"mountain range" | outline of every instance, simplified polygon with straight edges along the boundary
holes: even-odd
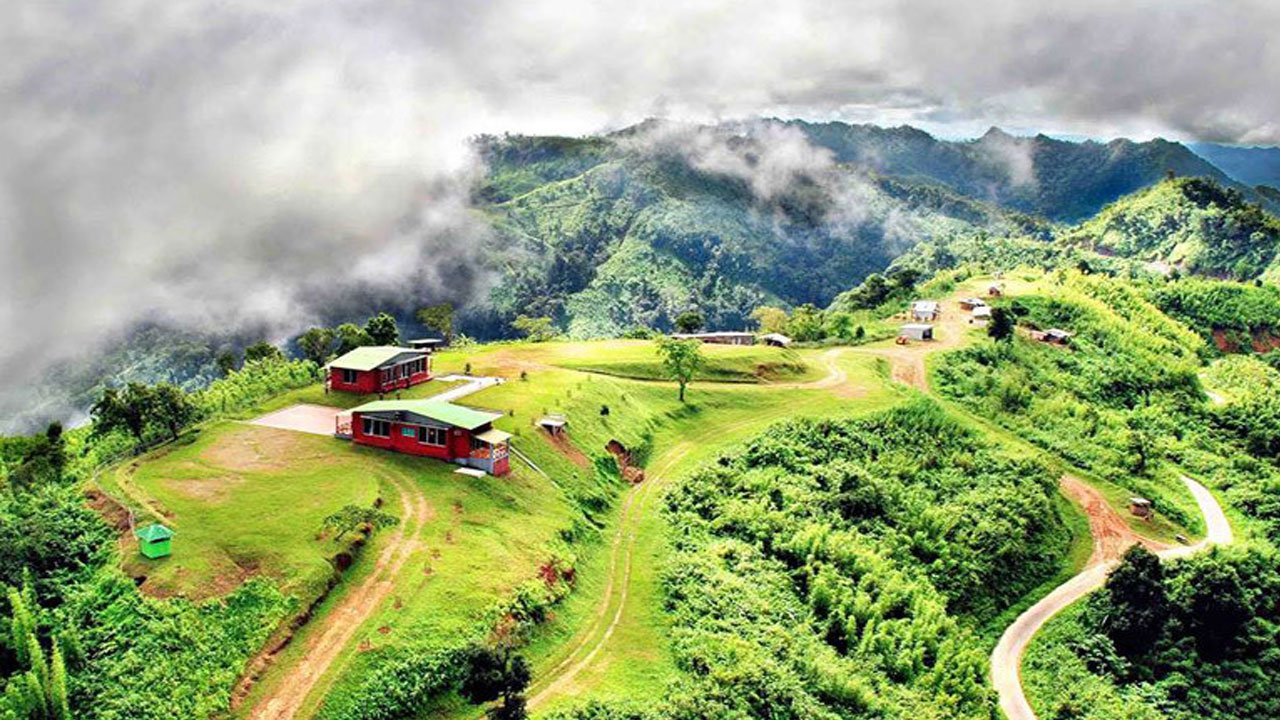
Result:
[[[651,120],[615,132],[578,138],[510,135],[478,137],[473,146],[484,168],[472,191],[472,206],[491,229],[483,256],[493,288],[460,308],[458,329],[481,339],[509,337],[517,315],[545,316],[574,338],[617,335],[640,326],[668,330],[676,314],[700,309],[713,329],[743,328],[758,304],[825,306],[869,275],[910,259],[928,270],[991,253],[992,247],[1028,261],[1073,249],[1236,279],[1276,278],[1277,223],[1272,215],[1280,206],[1273,161],[1280,150],[1124,140],[1072,142],[1041,135],[1020,138],[994,128],[975,140],[943,140],[916,128],[770,119],[697,125]],[[51,368],[49,383],[0,396],[1,431],[25,430],[87,406],[104,385],[129,379],[201,384],[215,371],[214,352],[246,342],[244,337],[216,338],[148,325],[105,348],[92,362]],[[416,298],[399,307],[371,307],[358,319],[383,309],[395,312],[413,333]],[[167,331],[181,352],[168,350]]]

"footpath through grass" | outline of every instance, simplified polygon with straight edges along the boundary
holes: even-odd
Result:
[[[664,563],[667,529],[659,512],[665,490],[674,479],[781,420],[794,417],[845,417],[888,407],[901,397],[899,391],[889,386],[877,359],[849,354],[838,361],[848,380],[837,389],[773,391],[766,387],[700,384],[692,386],[688,404],[654,435],[644,483],[629,490],[610,517],[611,525],[604,541],[582,562],[581,576],[593,579],[590,586],[577,589],[557,612],[556,620],[543,628],[525,652],[535,666],[535,681],[529,692],[539,713],[586,698],[600,699],[653,697],[661,693],[676,671],[667,648],[668,621],[663,610],[659,575]]]

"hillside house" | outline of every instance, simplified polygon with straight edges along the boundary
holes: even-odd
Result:
[[[992,316],[992,307],[985,305],[984,305],[973,308],[972,314],[972,322],[981,324],[988,322]]]
[[[1145,519],[1149,519],[1154,515],[1153,505],[1151,501],[1145,498],[1136,496],[1130,498],[1129,507],[1131,514],[1137,517]]]
[[[330,362],[327,366],[327,382],[330,389],[363,394],[383,393],[409,387],[431,379],[430,351],[388,346],[369,346],[357,348]]]
[[[360,444],[408,454],[434,458],[481,470],[497,477],[509,473],[510,434],[493,427],[493,422],[503,415],[499,413],[479,410],[436,400],[420,399],[416,400],[383,400],[366,403],[338,416],[335,435]]]
[[[1055,328],[1042,331],[1036,330],[1030,331],[1030,337],[1034,340],[1050,344],[1065,346],[1069,344],[1073,334],[1067,331]]]
[[[786,348],[794,341],[789,337],[779,333],[767,333],[759,337],[760,342],[768,346]]]
[[[411,349],[429,352],[433,352],[444,347],[446,343],[445,339],[441,338],[419,338],[408,340],[407,344]]]
[[[1003,289],[1000,285],[996,284],[991,284],[988,289],[988,296],[993,297],[999,297],[1003,295]]]
[[[910,314],[912,320],[918,323],[928,323],[937,320],[940,314],[940,309],[939,304],[935,301],[921,301],[913,302]]]
[[[914,323],[903,325],[900,329],[899,337],[921,341],[933,339],[933,326],[929,324],[921,324]]]
[[[965,311],[974,311],[975,309],[988,306],[986,302],[980,298],[974,297],[960,299],[958,303],[961,309]]]
[[[691,333],[682,333],[672,334],[673,338],[682,340],[689,339],[699,340],[704,343],[713,344],[740,345],[754,345],[756,340],[755,334],[750,332],[721,331],[719,332]]]

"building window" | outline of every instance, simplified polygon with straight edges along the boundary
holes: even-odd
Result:
[[[390,437],[390,421],[374,418],[362,417],[362,433],[367,436],[384,437]]]
[[[342,369],[342,382],[345,384],[356,384],[358,375],[357,371],[350,369]]]
[[[444,428],[430,427],[419,427],[417,433],[418,442],[429,445],[442,447],[446,445],[447,439],[447,432]]]

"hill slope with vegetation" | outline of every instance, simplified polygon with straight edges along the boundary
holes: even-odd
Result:
[[[1115,255],[1155,263],[1195,274],[1243,280],[1265,277],[1274,283],[1277,271],[1277,251],[1280,247],[1280,220],[1246,198],[1238,191],[1201,178],[1179,178],[1166,181],[1113,203],[1095,217],[1064,234],[1064,242],[1107,255]]]

